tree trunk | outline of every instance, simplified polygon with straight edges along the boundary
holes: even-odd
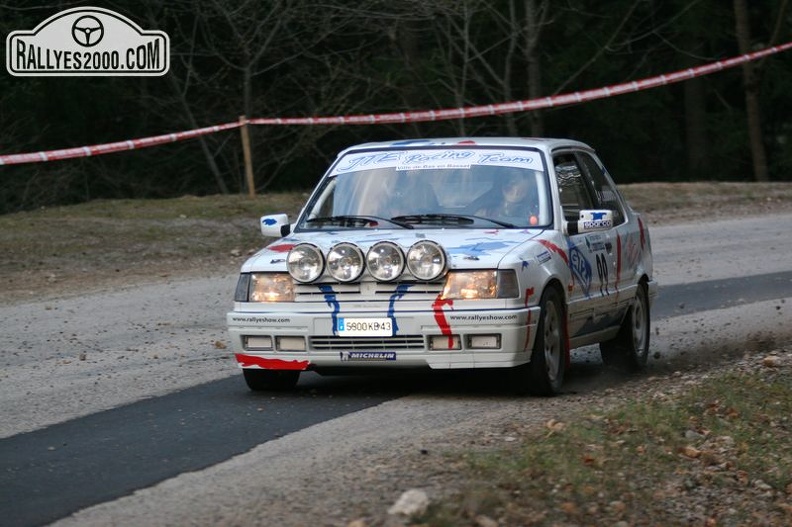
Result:
[[[536,51],[539,37],[540,27],[537,18],[537,9],[535,0],[525,0],[525,33],[526,37],[525,50],[525,58],[527,63],[528,83],[528,93],[529,99],[535,99],[541,97],[541,68],[539,58]],[[544,134],[543,117],[541,111],[537,110],[529,113],[531,135],[535,137],[540,137]]]
[[[705,80],[700,78],[694,78],[684,82],[685,126],[686,130],[687,172],[689,179],[710,179],[712,175],[709,151],[709,146],[706,122],[706,109]]]
[[[221,193],[225,195],[229,194],[229,190],[224,180],[213,155],[210,150],[206,136],[202,135],[195,139],[198,141],[209,168]],[[177,96],[190,126],[194,129],[200,128],[190,107],[189,103],[172,70],[168,74],[169,80],[174,92]]]
[[[768,181],[768,171],[765,151],[762,134],[759,103],[759,86],[754,64],[746,61],[742,66],[746,105],[747,121],[754,173],[754,179],[758,181]],[[734,0],[734,5],[736,29],[736,33],[740,54],[750,53],[750,44],[751,40],[748,13],[745,0]]]

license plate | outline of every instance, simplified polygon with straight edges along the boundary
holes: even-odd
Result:
[[[338,318],[336,331],[339,336],[352,337],[372,337],[393,336],[393,323],[391,318]]]

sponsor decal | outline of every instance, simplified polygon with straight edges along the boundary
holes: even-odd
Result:
[[[393,168],[398,171],[405,170],[438,169],[467,169],[474,165],[491,166],[501,166],[541,170],[542,165],[541,156],[538,152],[519,151],[521,152],[487,149],[431,148],[427,149],[407,151],[361,152],[346,155],[334,168],[332,174],[342,173],[377,168]]]
[[[455,322],[490,322],[494,323],[515,322],[518,320],[518,314],[485,314],[475,313],[477,314],[455,315],[449,315],[449,319]]]
[[[547,240],[537,240],[544,246],[551,251],[557,253],[563,260],[568,266],[569,260],[566,254],[562,248],[555,244]]]
[[[340,351],[340,360],[344,362],[351,361],[395,361],[397,357],[396,352],[382,351]]]
[[[165,32],[144,30],[133,21],[111,10],[97,7],[78,7],[59,12],[47,19],[31,30],[19,30],[11,32],[6,39],[6,67],[13,76],[163,76],[169,69],[169,37]]]
[[[291,318],[277,318],[265,316],[251,315],[247,315],[245,316],[233,316],[232,320],[237,323],[258,324],[268,325],[275,324],[291,324]]]
[[[596,234],[592,235],[586,235],[585,242],[588,248],[592,252],[600,252],[605,250],[605,244],[603,240],[601,235]]]
[[[569,266],[574,276],[580,284],[583,292],[587,297],[590,295],[590,290],[592,279],[592,268],[591,266],[577,246],[574,246],[569,248]]]
[[[582,221],[584,229],[607,228],[612,228],[613,224],[612,220],[608,219],[604,219],[602,220],[586,220]]]
[[[612,212],[607,210],[600,211],[584,211],[580,213],[580,218],[578,224],[580,229],[584,231],[598,229],[612,228],[613,226]]]

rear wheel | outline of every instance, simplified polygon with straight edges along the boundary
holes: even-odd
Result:
[[[638,288],[634,302],[629,308],[620,328],[619,332],[615,338],[600,344],[600,349],[603,362],[607,365],[631,372],[642,371],[646,367],[649,351],[650,329],[650,314],[647,288],[646,284],[640,283]]]
[[[293,389],[296,385],[299,379],[300,371],[284,370],[243,369],[243,373],[246,383],[250,390],[255,391],[287,391]]]
[[[565,329],[561,296],[556,290],[551,288],[546,290],[542,297],[540,304],[540,317],[534,342],[530,363],[515,368],[512,374],[514,387],[520,393],[530,392],[535,395],[550,396],[559,393],[563,382],[566,367],[567,345],[565,335]]]

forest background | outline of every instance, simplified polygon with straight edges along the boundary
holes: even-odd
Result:
[[[92,1],[87,4],[124,14],[145,29],[161,29],[170,36],[171,68],[163,77],[16,77],[0,74],[0,155],[114,142],[231,122],[239,118],[319,116],[398,112],[473,106],[530,99],[611,85],[696,66],[792,41],[791,0],[263,0]],[[734,68],[669,86],[561,108],[448,121],[389,125],[249,126],[257,193],[311,188],[340,149],[359,142],[400,138],[485,135],[571,137],[594,145],[618,183],[672,181],[791,181],[792,175],[792,52],[788,51]],[[158,198],[247,192],[240,131],[233,130],[161,146],[94,157],[0,167],[0,213],[107,198]],[[14,30],[31,29],[53,14],[86,2],[0,2],[0,29],[4,37]]]

